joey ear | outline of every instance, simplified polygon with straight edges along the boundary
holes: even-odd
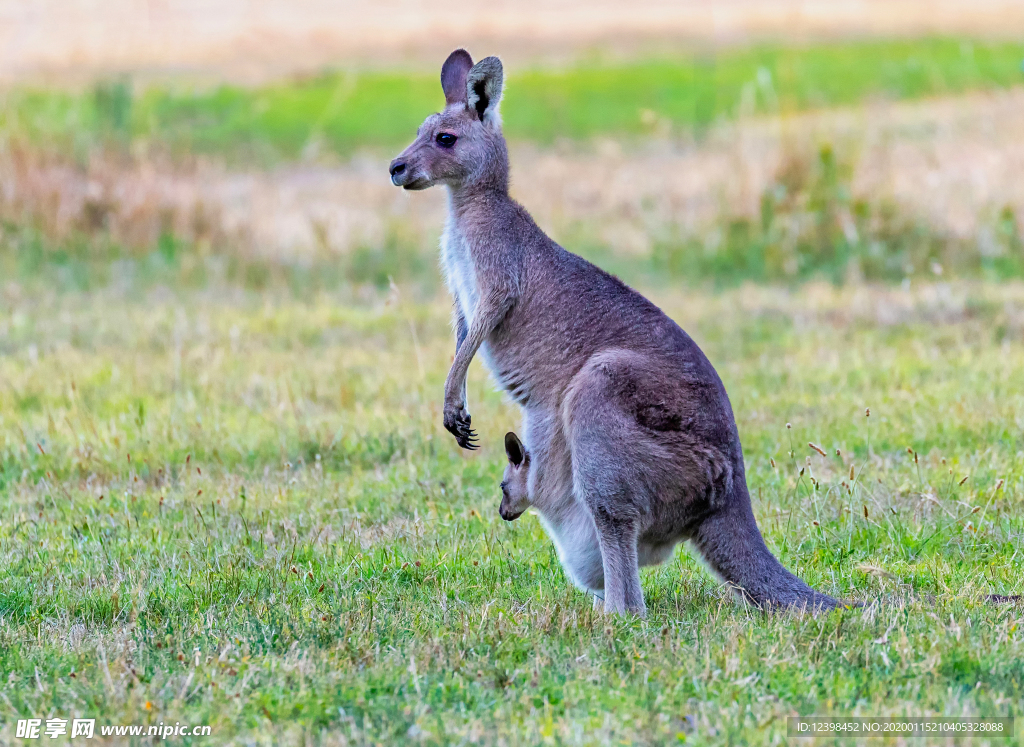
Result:
[[[492,56],[480,61],[469,70],[467,80],[467,102],[470,108],[474,109],[482,122],[489,123],[500,123],[498,115],[498,105],[501,98],[503,86],[503,71],[502,64],[499,58]]]
[[[508,459],[510,463],[513,467],[519,467],[524,461],[526,457],[526,450],[519,438],[514,432],[508,432],[505,436],[505,448]]]
[[[441,82],[446,100],[446,104],[463,103],[467,102],[467,77],[470,70],[473,66],[472,58],[465,49],[457,49],[450,54],[444,63],[441,72]]]

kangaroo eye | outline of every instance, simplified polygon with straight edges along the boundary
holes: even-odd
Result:
[[[448,148],[452,147],[456,143],[457,137],[449,133],[439,133],[436,137],[437,144],[443,147]]]

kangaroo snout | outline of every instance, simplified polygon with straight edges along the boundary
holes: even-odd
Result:
[[[411,158],[404,153],[394,159],[390,164],[389,171],[393,185],[412,191],[426,189],[433,183],[424,170],[423,158]]]
[[[506,506],[504,500],[499,507],[499,514],[503,520],[510,522],[514,521],[522,515],[523,511],[517,512],[513,512]]]
[[[402,158],[396,158],[390,163],[389,171],[392,182],[395,186],[402,186],[402,177],[407,171],[407,164]]]
[[[512,509],[510,505],[512,502],[512,497],[509,492],[509,483],[505,479],[500,486],[502,491],[503,497],[499,507],[499,514],[503,520],[510,522],[515,520],[521,516],[524,510],[521,510],[517,512]]]

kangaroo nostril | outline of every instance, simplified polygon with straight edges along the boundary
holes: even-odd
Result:
[[[406,169],[406,163],[398,161],[392,163],[389,170],[391,176],[395,176],[403,173]]]

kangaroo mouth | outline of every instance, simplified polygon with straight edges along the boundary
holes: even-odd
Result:
[[[394,186],[402,187],[404,190],[415,191],[423,190],[431,186],[430,180],[418,175],[412,175],[407,172],[398,174],[392,176],[391,180]]]
[[[508,522],[514,521],[520,517],[524,512],[522,511],[515,513],[511,513],[505,510],[506,509],[499,508],[499,513],[502,519]]]
[[[431,181],[422,174],[410,169],[405,163],[398,166],[402,170],[392,172],[390,179],[393,185],[404,189],[413,191],[425,189],[431,186]]]

